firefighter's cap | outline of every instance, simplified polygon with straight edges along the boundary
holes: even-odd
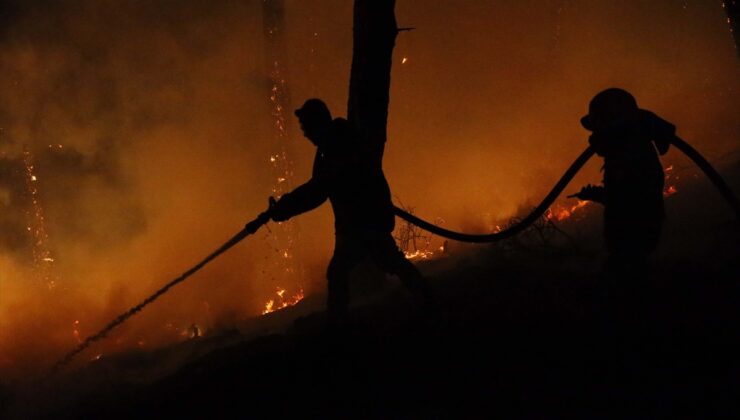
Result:
[[[331,120],[331,114],[326,104],[321,100],[317,98],[310,98],[302,106],[294,111],[294,114],[300,119],[326,119]]]

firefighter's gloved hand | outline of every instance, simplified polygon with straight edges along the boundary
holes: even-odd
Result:
[[[586,201],[591,201],[595,202],[604,203],[604,187],[600,186],[596,186],[589,184],[582,188],[580,192],[567,197],[574,197]]]
[[[258,218],[248,223],[245,227],[246,231],[251,234],[253,234],[262,226],[268,221],[266,219],[265,221],[262,217],[258,217]]]
[[[286,204],[284,200],[282,199],[276,202],[272,198],[271,205],[269,212],[271,219],[276,222],[282,222],[291,218],[291,214],[287,212]]]
[[[276,212],[271,215],[271,219],[276,222],[280,222],[287,221],[290,217],[290,216]]]
[[[270,196],[268,204],[268,209],[260,214],[256,219],[248,223],[245,227],[246,231],[251,234],[255,233],[258,229],[269,221],[276,203],[275,199]]]

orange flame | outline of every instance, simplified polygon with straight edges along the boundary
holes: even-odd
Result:
[[[582,208],[588,205],[589,203],[588,201],[578,200],[576,204],[567,208],[550,208],[545,214],[545,218],[548,220],[553,220],[562,221],[571,217],[577,210]]]
[[[408,251],[404,253],[405,257],[410,260],[424,260],[429,258],[433,256],[434,255],[434,251],[426,250],[417,250],[419,249],[412,251]]]
[[[665,181],[671,181],[671,178],[675,178],[676,181],[680,178],[672,173],[674,168],[673,165],[669,165],[669,166],[665,168]],[[675,185],[668,185],[663,192],[664,197],[670,196],[674,194],[678,191]]]
[[[268,300],[265,304],[263,311],[260,313],[263,315],[291,306],[293,306],[304,298],[304,292],[302,288],[298,290],[298,292],[292,296],[286,296],[286,289],[281,287],[277,287],[276,292],[277,297],[278,295],[278,300],[272,299]]]

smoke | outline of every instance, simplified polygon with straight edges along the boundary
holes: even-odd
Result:
[[[83,338],[204,256],[265,208],[272,182],[269,108],[259,1],[22,1],[0,1],[0,372],[20,372],[50,363],[78,343],[75,331]],[[397,0],[398,23],[417,30],[400,33],[395,50],[385,171],[395,195],[426,218],[444,218],[446,227],[485,229],[538,201],[585,146],[588,133],[577,124],[592,96],[606,87],[620,86],[633,92],[641,105],[677,124],[680,135],[712,159],[739,149],[737,62],[721,6],[712,2],[669,2],[552,1],[490,2],[480,0],[421,2]],[[262,231],[174,290],[83,357],[139,346],[146,348],[174,340],[193,323],[212,330],[258,312],[274,289],[264,263],[275,253]],[[288,81],[294,103],[315,96],[323,98],[337,116],[345,113],[352,42],[352,1],[295,0],[286,2]],[[28,233],[28,200],[21,153],[24,147],[32,151],[58,287],[49,291],[37,275],[29,256],[33,245]],[[328,205],[300,218],[302,239],[298,250],[314,280],[303,288],[323,288],[322,273],[331,249],[332,220]],[[313,150],[292,128],[297,184],[309,176]],[[601,179],[597,162],[575,180],[574,187]]]
[[[235,1],[210,5],[203,2],[17,2],[3,5],[3,11],[12,10],[1,39],[0,78],[1,175],[0,250],[3,254],[0,301],[1,353],[5,361],[1,368],[22,373],[27,367],[47,364],[101,326],[215,248],[265,207],[271,181],[267,161],[270,149],[267,92],[262,60],[259,3]],[[96,351],[103,353],[119,348],[156,345],[175,339],[194,322],[206,330],[256,312],[274,287],[259,265],[270,251],[262,234],[207,269],[187,287],[181,287],[139,321],[132,321]],[[34,244],[25,227],[36,221],[30,213],[22,149],[30,149],[51,253],[58,286],[50,291],[36,273],[29,255]]]

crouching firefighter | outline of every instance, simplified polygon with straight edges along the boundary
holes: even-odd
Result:
[[[635,98],[625,90],[612,87],[597,94],[590,102],[588,114],[581,119],[583,127],[592,132],[589,142],[597,154],[604,158],[603,173],[603,186],[586,185],[574,196],[584,200],[598,202],[604,205],[604,237],[609,254],[607,270],[614,273],[647,273],[649,255],[657,248],[665,215],[663,197],[664,173],[658,156],[667,153],[670,144],[675,135],[675,126],[649,111],[638,108]]]
[[[333,119],[326,104],[318,99],[309,99],[295,112],[304,135],[317,149],[311,178],[304,184],[284,195],[272,207],[270,214],[273,221],[283,221],[318,207],[328,199],[331,204],[335,219],[335,250],[327,271],[328,288],[327,309],[329,328],[336,328],[346,324],[348,316],[349,286],[349,273],[356,265],[368,257],[384,271],[396,275],[426,305],[432,304],[434,299],[431,289],[418,270],[398,248],[391,234],[395,223],[389,187],[381,167],[368,158],[368,151],[353,132],[353,128],[347,120],[340,118]]]

